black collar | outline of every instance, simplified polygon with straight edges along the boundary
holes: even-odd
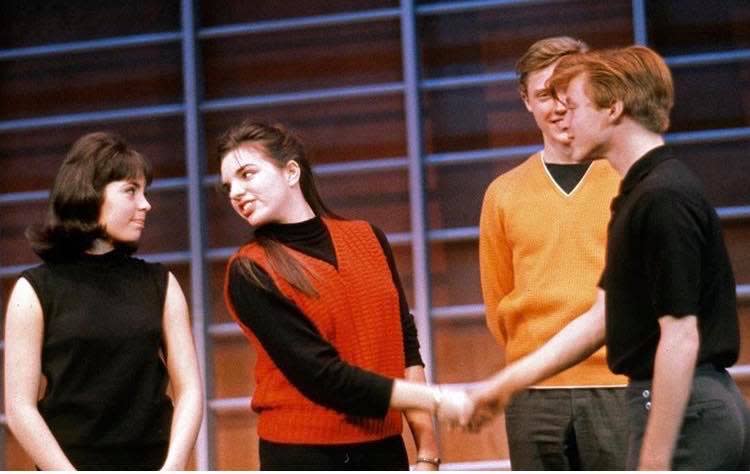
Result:
[[[663,145],[650,150],[633,164],[626,174],[621,183],[620,190],[620,195],[627,194],[655,168],[664,161],[674,158],[670,147]]]

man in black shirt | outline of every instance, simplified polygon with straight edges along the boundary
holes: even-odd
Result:
[[[492,378],[473,396],[479,404],[505,403],[515,391],[577,362],[607,341],[610,370],[628,376],[628,415],[631,423],[627,469],[748,469],[750,465],[750,410],[725,368],[736,362],[739,350],[739,331],[736,306],[735,283],[716,212],[707,200],[699,181],[682,163],[673,158],[661,135],[667,130],[673,101],[672,75],[661,57],[647,47],[633,46],[628,48],[570,56],[559,63],[548,85],[568,110],[563,122],[571,138],[574,160],[585,162],[605,158],[623,177],[619,195],[613,200],[604,273],[600,281],[606,305],[606,318],[594,307],[569,324],[546,345]]]

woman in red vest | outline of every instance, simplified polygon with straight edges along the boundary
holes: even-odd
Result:
[[[403,409],[417,445],[417,469],[437,470],[439,460],[431,417],[434,412],[444,419],[466,422],[474,407],[464,392],[427,386],[414,324],[400,282],[391,250],[383,232],[364,221],[343,220],[329,211],[319,196],[302,144],[284,128],[261,123],[246,122],[226,132],[220,139],[221,182],[234,210],[254,229],[253,238],[236,252],[227,265],[225,296],[227,307],[257,352],[252,407],[257,413],[261,470],[332,469],[363,470],[408,469],[408,460],[401,436]]]

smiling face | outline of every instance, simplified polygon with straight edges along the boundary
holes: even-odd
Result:
[[[585,74],[579,74],[571,80],[564,91],[558,91],[558,99],[566,105],[566,112],[560,124],[570,138],[572,150],[571,159],[577,162],[586,162],[605,158],[610,146],[613,127],[613,117],[611,108],[600,108],[592,102],[587,91],[587,78]]]
[[[560,123],[566,111],[564,106],[553,98],[546,86],[546,82],[551,76],[557,63],[555,62],[542,69],[533,72],[528,75],[526,90],[523,100],[528,111],[531,112],[538,127],[543,135],[545,143],[551,142],[555,142],[558,144],[567,145],[571,142],[566,132],[560,127]]]
[[[145,225],[146,215],[150,211],[151,206],[145,196],[145,181],[142,177],[138,179],[120,180],[108,183],[103,190],[103,199],[98,222],[105,231],[108,238],[111,242],[138,243]]]
[[[221,180],[223,188],[227,193],[234,211],[252,226],[257,227],[270,223],[290,223],[298,220],[295,214],[295,205],[301,197],[298,186],[299,176],[299,167],[296,162],[290,161],[282,167],[278,166],[275,161],[268,157],[261,146],[246,144],[227,153],[221,160]]]

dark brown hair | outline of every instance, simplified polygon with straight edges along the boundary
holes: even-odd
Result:
[[[283,126],[278,124],[271,125],[264,122],[247,120],[239,125],[228,130],[219,138],[218,147],[219,160],[222,161],[227,155],[243,146],[252,146],[261,151],[281,169],[290,161],[295,161],[300,167],[300,186],[303,196],[312,209],[316,216],[341,219],[325,205],[317,189],[314,176],[301,141]],[[265,251],[270,267],[293,287],[309,296],[318,296],[307,272],[287,251],[283,245],[276,241],[256,233],[253,238]],[[248,259],[240,257],[239,261],[243,271],[248,278],[259,286],[268,289],[262,282]]]
[[[44,260],[52,260],[75,257],[88,250],[97,238],[106,238],[106,232],[98,222],[106,185],[114,181],[143,178],[149,185],[152,179],[152,169],[150,164],[141,154],[134,150],[118,135],[106,132],[94,132],[79,138],[72,146],[57,173],[50,196],[47,217],[43,224],[30,226],[25,234],[35,252]],[[133,243],[114,243],[129,253],[136,251]]]

